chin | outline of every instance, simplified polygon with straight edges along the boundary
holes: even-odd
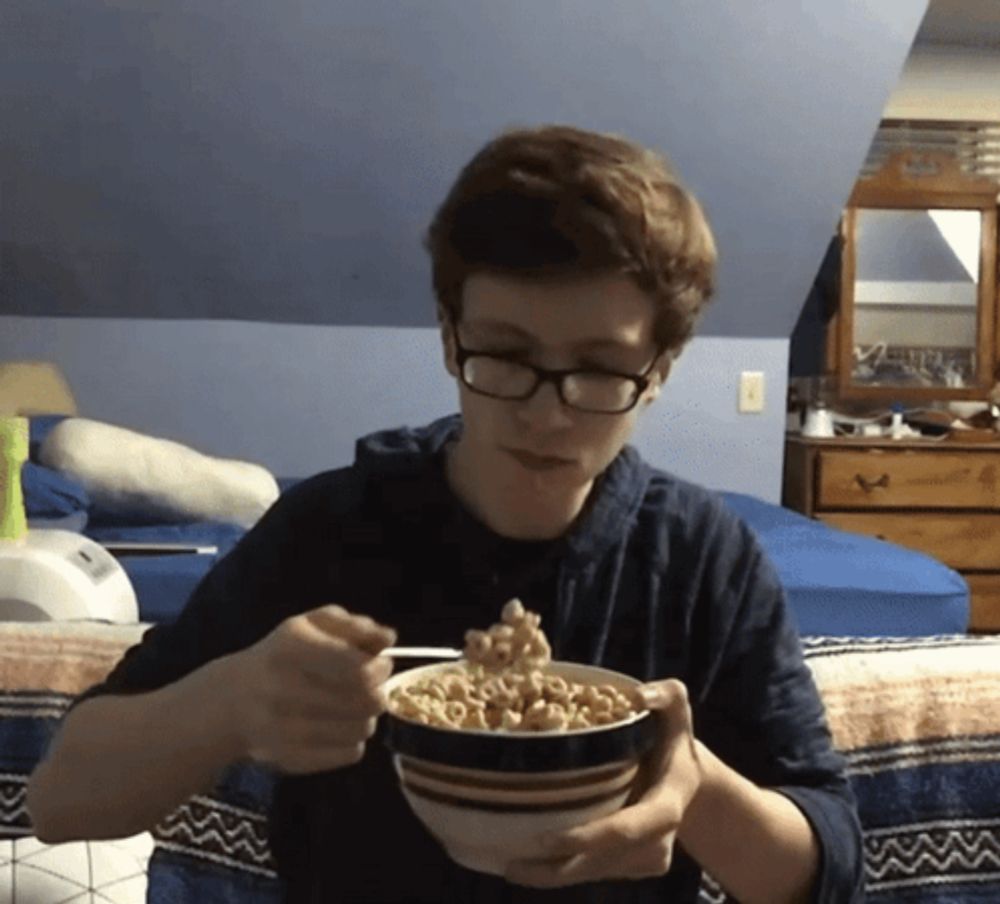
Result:
[[[539,507],[547,511],[559,510],[568,505],[572,507],[579,504],[587,496],[594,481],[580,466],[561,468],[551,471],[533,472],[520,468],[515,464],[514,468],[507,472],[510,476],[506,482],[512,495],[516,497],[523,508],[538,511]]]

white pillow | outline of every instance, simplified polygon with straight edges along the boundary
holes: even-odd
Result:
[[[70,842],[52,845],[43,844],[33,837],[0,841],[0,901],[21,904],[54,904],[64,902],[75,904],[146,904],[148,862],[154,846],[152,837],[148,832],[122,839],[96,842]]]
[[[280,493],[274,477],[265,467],[248,462],[208,456],[178,442],[151,436],[109,424],[82,418],[67,418],[54,427],[41,444],[38,455],[41,464],[74,478],[86,488],[94,505],[109,513],[149,520],[215,520],[235,522],[249,529],[275,501]]]

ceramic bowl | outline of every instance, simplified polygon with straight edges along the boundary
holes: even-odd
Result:
[[[388,713],[385,734],[403,794],[412,810],[456,862],[472,870],[502,875],[509,861],[537,856],[537,837],[542,833],[574,827],[622,808],[631,793],[641,758],[655,743],[656,724],[649,711],[642,711],[621,722],[577,730],[525,732],[444,728],[424,725]],[[641,683],[621,673],[575,663],[553,662],[544,671],[581,684],[610,684],[626,692]],[[452,662],[415,668],[393,675],[386,684],[387,692],[455,666]]]

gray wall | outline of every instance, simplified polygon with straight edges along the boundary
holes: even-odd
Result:
[[[3,359],[42,354],[72,365],[74,381],[85,387],[91,416],[185,412],[161,429],[221,449],[239,434],[246,457],[270,458],[271,445],[224,416],[257,398],[280,399],[287,412],[300,408],[302,384],[312,381],[358,392],[347,359],[315,354],[313,342],[337,348],[344,327],[427,328],[433,321],[428,266],[420,246],[421,232],[459,166],[489,137],[508,125],[560,121],[625,133],[665,151],[703,200],[717,233],[722,257],[719,292],[700,333],[733,342],[722,356],[711,350],[720,377],[691,386],[701,418],[690,424],[712,446],[744,435],[769,463],[746,488],[773,497],[781,464],[782,399],[786,362],[770,356],[790,333],[926,6],[925,0],[769,0],[765,5],[706,0],[606,2],[602,0],[395,0],[301,0],[289,3],[85,0],[56,7],[27,0],[4,0],[0,16],[0,316],[0,350]],[[294,430],[299,473],[371,416],[336,423],[334,438],[306,412]],[[736,417],[732,361],[767,373],[770,406],[764,416]],[[326,331],[275,332],[244,350],[245,332],[234,323],[198,324],[199,317],[331,324]],[[433,379],[430,370],[397,386],[379,424],[425,407],[411,388]],[[97,317],[153,318],[120,329]],[[388,332],[368,348],[373,355],[395,347]],[[730,482],[730,470],[702,475],[710,485]],[[210,382],[185,380],[190,373],[212,373]]]

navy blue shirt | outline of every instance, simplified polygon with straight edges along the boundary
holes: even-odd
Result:
[[[444,445],[461,434],[461,419],[452,415],[423,428],[386,431],[359,440],[355,465],[315,476],[291,488],[199,585],[177,623],[153,627],[126,656],[98,692],[137,692],[170,684],[209,660],[255,643],[287,617],[333,602],[398,629],[400,644],[461,645],[466,628],[488,626],[513,595],[540,615],[555,658],[601,665],[646,680],[678,678],[688,687],[696,734],[716,755],[754,783],[781,791],[801,808],[819,837],[823,859],[812,900],[818,904],[845,904],[862,900],[861,832],[841,757],[833,750],[824,713],[774,570],[749,529],[726,509],[717,495],[647,466],[631,446],[624,449],[597,482],[583,510],[562,538],[541,543],[500,538],[474,518],[451,492],[443,472]],[[331,772],[280,779],[271,816],[270,839],[291,902],[531,904],[537,902],[683,903],[696,901],[701,870],[679,847],[666,877],[535,891],[464,869],[451,862],[410,811],[397,786],[388,751],[377,734],[359,764]]]

